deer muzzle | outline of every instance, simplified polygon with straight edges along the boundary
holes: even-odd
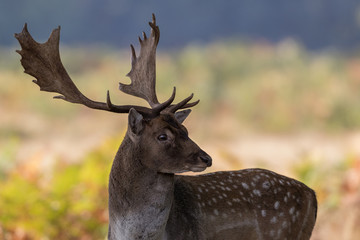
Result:
[[[207,167],[210,167],[212,164],[212,159],[206,152],[202,151],[201,152],[199,155],[199,158],[202,162],[206,164]]]

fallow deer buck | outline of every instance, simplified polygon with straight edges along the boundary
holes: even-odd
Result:
[[[22,56],[21,62],[26,73],[36,78],[35,82],[40,86],[40,90],[59,93],[56,97],[72,103],[82,104],[88,107],[118,113],[128,113],[128,131],[114,159],[109,180],[109,227],[108,238],[129,240],[134,239],[215,239],[219,240],[244,239],[279,239],[284,240],[309,239],[315,223],[317,211],[317,202],[315,192],[299,181],[262,169],[248,169],[237,171],[217,172],[195,176],[175,175],[187,171],[200,172],[211,166],[212,158],[202,150],[188,137],[188,133],[182,123],[191,111],[187,108],[195,106],[198,102],[189,103],[193,95],[176,104],[172,104],[175,96],[175,87],[171,98],[160,104],[155,93],[155,62],[156,48],[159,41],[160,33],[153,14],[150,38],[143,32],[143,39],[139,38],[141,49],[138,57],[131,44],[132,60],[132,68],[128,75],[132,81],[128,86],[121,83],[119,89],[125,93],[145,99],[151,108],[131,105],[121,106],[111,103],[108,91],[106,102],[93,101],[81,93],[70,78],[60,60],[59,49],[60,27],[53,31],[47,42],[41,44],[36,42],[29,33],[26,25],[21,33],[15,35],[22,48],[18,53]]]

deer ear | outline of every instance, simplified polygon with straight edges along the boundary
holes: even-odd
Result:
[[[188,116],[191,112],[191,110],[189,109],[181,111],[175,113],[175,117],[176,119],[179,123],[183,123],[184,121]]]
[[[139,135],[141,131],[142,131],[144,127],[143,120],[143,116],[139,113],[133,108],[130,108],[128,119],[129,129],[132,135],[129,137]]]

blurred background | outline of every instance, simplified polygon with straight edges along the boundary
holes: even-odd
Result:
[[[52,29],[61,24],[61,56],[66,69],[83,93],[93,99],[105,102],[106,90],[110,90],[113,102],[119,104],[146,104],[118,91],[118,82],[130,82],[125,76],[130,70],[130,42],[139,48],[137,38],[142,31],[149,32],[147,22],[151,20],[151,13],[155,13],[161,34],[157,57],[157,92],[161,100],[168,99],[173,87],[177,86],[179,100],[193,92],[201,101],[185,123],[192,138],[214,158],[214,165],[207,172],[255,167],[267,168],[302,181],[317,192],[319,207],[318,219],[312,239],[338,239],[351,240],[360,238],[360,122],[360,3],[356,0],[316,0],[290,1],[286,0],[258,1],[238,0],[174,1],[87,0],[71,1],[27,0],[0,1],[0,239],[105,239],[107,232],[107,181],[112,161],[126,129],[127,116],[86,109],[88,108],[52,99],[53,94],[41,91],[32,81],[32,77],[24,74],[15,50],[20,48],[12,34],[20,31],[26,21],[30,32],[37,41],[46,41]]]

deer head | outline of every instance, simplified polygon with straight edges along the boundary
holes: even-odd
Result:
[[[158,117],[150,120],[145,120],[142,115],[131,109],[129,115],[129,120],[128,135],[133,142],[137,145],[138,155],[139,158],[145,166],[158,172],[167,173],[177,173],[189,171],[199,172],[204,170],[211,165],[211,158],[194,143],[188,136],[187,129],[181,124],[182,120],[191,112],[186,110],[175,114],[175,115],[167,113],[162,114]]]
[[[119,89],[124,93],[145,99],[151,107],[128,105],[114,105],[111,101],[108,90],[106,102],[100,102],[89,99],[78,89],[66,71],[61,61],[59,50],[60,28],[53,30],[47,42],[41,44],[35,41],[28,31],[26,23],[21,33],[14,35],[20,44],[22,49],[17,51],[21,56],[21,63],[26,73],[36,78],[33,82],[39,85],[41,91],[55,92],[61,94],[53,98],[84,105],[90,108],[108,111],[116,113],[129,113],[129,121],[127,134],[131,140],[139,149],[139,155],[143,155],[143,164],[150,168],[161,172],[172,173],[188,171],[201,171],[211,165],[211,158],[194,143],[188,136],[186,128],[181,124],[189,114],[191,110],[187,109],[196,105],[200,100],[189,103],[194,94],[176,104],[172,104],[174,100],[176,91],[175,86],[171,97],[166,101],[160,104],[155,92],[156,78],[156,50],[160,35],[159,28],[156,24],[155,14],[149,24],[151,28],[151,33],[149,37],[143,32],[143,38],[139,38],[141,49],[138,57],[132,44],[131,46],[131,70],[127,75],[132,80],[129,85],[119,83]]]

